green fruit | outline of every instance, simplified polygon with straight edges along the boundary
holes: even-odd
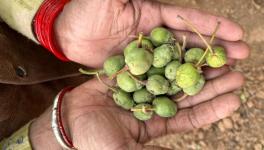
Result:
[[[216,47],[213,48],[214,52],[213,54],[209,52],[206,57],[206,61],[209,66],[213,68],[217,68],[221,67],[226,64],[227,60],[227,57],[225,51],[223,47],[218,47],[220,46]]]
[[[134,49],[138,48],[138,40],[135,40],[133,41],[127,45],[127,46],[124,50],[124,54],[125,56],[129,53]],[[141,45],[143,45],[140,47],[147,49],[152,49],[154,48],[153,45],[150,40],[146,39],[143,38],[142,41]]]
[[[177,46],[175,44],[173,47],[173,55],[172,59],[175,60],[179,60],[180,56],[180,52],[178,52],[182,50],[179,50]]]
[[[133,108],[138,109],[142,109],[142,111],[134,111],[133,114],[136,118],[142,121],[145,121],[151,119],[153,115],[153,111],[145,111],[144,113],[143,108],[143,107],[148,108],[152,108],[152,106],[148,104],[139,104],[137,105]]]
[[[175,115],[177,111],[177,107],[175,103],[176,102],[174,102],[167,97],[158,97],[153,100],[153,104],[155,111],[156,114],[162,117],[171,117],[175,116]]]
[[[124,72],[122,73],[117,75],[117,85],[123,90],[127,92],[133,92],[138,90],[142,88],[143,86],[143,85],[134,80],[129,74],[128,72]]]
[[[160,68],[166,66],[168,62],[169,63],[172,59],[173,53],[173,47],[171,45],[167,44],[165,44],[161,45],[161,46],[154,49],[154,55],[153,66],[157,68]]]
[[[134,105],[134,102],[130,94],[131,93],[128,93],[120,89],[118,89],[117,92],[113,93],[113,98],[116,104],[121,107],[127,110],[131,109]]]
[[[180,62],[175,60],[175,61],[170,62],[166,67],[165,70],[165,74],[166,78],[170,80],[170,81],[175,80],[176,76],[176,73],[178,69],[181,65],[181,64]]]
[[[162,77],[165,73],[165,67],[161,68],[157,68],[152,66],[148,71],[147,74],[147,76],[158,75],[162,75]]]
[[[193,48],[189,49],[185,54],[185,57],[184,58],[185,62],[190,63],[191,63],[195,64],[199,62],[199,61],[202,57],[205,51],[199,48]],[[205,62],[205,58],[201,63],[203,64]]]
[[[167,93],[167,95],[171,96],[174,95],[175,95],[182,90],[177,84],[175,80],[171,82],[170,85],[169,89]]]
[[[136,91],[133,93],[133,98],[136,103],[140,103],[151,102],[154,96],[155,95],[153,95],[149,92],[145,89],[147,88],[143,88],[143,89]]]
[[[194,65],[190,63],[186,63],[182,65],[178,68],[178,69],[176,73],[176,81],[179,87],[180,86],[181,88],[185,88],[193,86],[199,81],[200,77],[200,75],[198,71],[194,66]]]
[[[188,95],[192,96],[197,94],[203,89],[205,82],[205,80],[203,76],[201,75],[200,79],[199,79],[198,83],[193,86],[186,88],[183,89],[184,93],[186,93]]]
[[[112,56],[107,59],[104,63],[104,66],[103,66],[105,74],[108,76],[111,76],[116,73],[120,70],[125,66],[124,56],[120,55],[115,55],[117,56]]]
[[[159,95],[166,94],[168,91],[169,87],[169,83],[163,76],[159,75],[153,75],[149,77],[147,81],[146,87],[149,92],[155,95]]]
[[[157,27],[155,28],[151,31],[150,36],[152,42],[156,47],[161,45],[164,44],[172,43],[173,39],[173,33],[166,29],[166,28],[161,27]]]
[[[141,75],[147,72],[150,68],[152,64],[153,60],[153,55],[148,51],[142,48],[136,48],[125,56],[125,61],[126,63],[129,68],[130,72],[134,75]]]

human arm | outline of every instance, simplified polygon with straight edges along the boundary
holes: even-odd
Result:
[[[144,149],[151,148],[143,144],[150,140],[167,134],[176,133],[187,132],[192,130],[217,121],[230,115],[240,107],[240,100],[236,95],[232,94],[232,91],[241,87],[244,82],[243,76],[239,73],[235,72],[231,72],[227,69],[223,69],[219,70],[206,70],[206,77],[208,81],[203,91],[198,95],[186,99],[179,103],[179,111],[175,117],[167,119],[161,118],[156,116],[151,120],[144,122],[136,120],[131,113],[131,112],[120,109],[114,102],[111,97],[107,88],[95,79],[89,81],[76,88],[64,96],[64,102],[63,106],[64,110],[64,124],[67,129],[69,135],[73,141],[75,147],[79,149],[98,149],[102,150],[123,149]],[[55,145],[54,149],[58,148],[54,137],[51,131],[51,110],[49,109],[39,118],[32,124],[31,133],[39,137],[31,136],[31,139],[35,141],[37,146],[44,146],[39,149]],[[222,85],[223,80],[230,84]],[[45,142],[55,142],[55,144],[50,144]],[[45,141],[48,137],[49,141]]]
[[[37,11],[41,4],[42,4],[43,0],[1,0],[0,3],[0,18],[10,26],[10,27],[19,32],[25,36],[36,42],[32,29],[32,21]]]
[[[174,32],[179,41],[182,35],[186,35],[188,40],[188,44],[204,47],[204,46],[184,23],[176,17],[180,15],[192,21],[194,25],[198,28],[200,32],[206,36],[211,35],[218,21],[220,21],[221,25],[217,37],[216,44],[220,44],[226,48],[230,62],[239,59],[243,59],[247,57],[249,53],[249,49],[247,45],[241,41],[243,34],[241,27],[235,23],[223,17],[210,15],[211,14],[194,9],[180,7],[161,3],[153,1],[133,0],[134,1],[112,0],[102,1],[92,0],[90,1],[81,0],[77,1],[71,1],[66,4],[63,10],[56,19],[54,26],[54,43],[58,44],[58,51],[62,51],[69,59],[75,62],[83,64],[90,67],[101,67],[104,60],[109,56],[121,52],[127,43],[132,40],[130,37],[142,31],[147,35],[154,26],[166,26]],[[43,0],[14,0],[12,1],[4,0],[0,2],[0,17],[14,29],[30,38],[38,42],[33,35],[32,21]]]
[[[224,46],[228,54],[229,62],[234,62],[234,60],[243,59],[247,57],[249,53],[249,49],[246,43],[242,42],[243,31],[239,25],[226,18],[209,14],[199,10],[181,7],[157,2],[156,1],[140,0],[126,1],[128,0],[104,1],[91,0],[93,1],[72,1],[65,5],[63,12],[58,17],[54,28],[59,45],[66,56],[71,60],[85,65],[91,67],[97,68],[102,66],[104,60],[111,55],[119,53],[123,50],[126,44],[132,40],[131,36],[135,35],[141,31],[147,35],[151,29],[157,26],[165,26],[175,32],[176,40],[180,41],[183,35],[187,36],[188,45],[203,47],[204,46],[197,37],[177,16],[180,15],[192,22],[205,37],[209,38],[208,36],[212,34],[219,20],[221,23],[220,27],[217,33],[215,43]]]

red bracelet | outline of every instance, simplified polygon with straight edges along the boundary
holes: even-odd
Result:
[[[63,89],[60,95],[59,94],[58,103],[58,111],[57,109],[58,118],[57,122],[59,127],[59,129],[64,140],[69,147],[73,149],[76,149],[73,144],[73,143],[69,137],[67,135],[65,129],[63,125],[62,118],[61,109],[63,97],[67,92],[72,90],[73,89],[72,87],[68,87],[68,88]]]
[[[68,137],[63,124],[61,110],[63,98],[65,94],[73,89],[73,87],[67,87],[60,91],[56,97],[55,96],[52,112],[52,123],[51,121],[53,132],[57,140],[61,146],[65,149],[70,149],[77,150],[76,146],[75,148],[73,144],[73,143],[69,137]]]
[[[58,58],[63,61],[69,61],[69,59],[63,54],[61,50],[59,50],[58,46],[55,42],[54,33],[53,27],[55,20],[61,11],[63,10],[64,6],[69,0],[44,0],[44,1],[37,12],[33,21],[33,29],[37,39],[40,43],[43,46],[56,56]]]

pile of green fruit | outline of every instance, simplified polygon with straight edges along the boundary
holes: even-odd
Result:
[[[100,75],[104,74],[112,79],[116,79],[116,87],[111,87],[107,85],[113,92],[113,99],[117,105],[126,110],[130,110],[136,118],[143,121],[151,119],[153,117],[154,113],[161,117],[174,117],[177,111],[176,100],[171,98],[180,93],[185,96],[192,96],[198,94],[204,86],[206,81],[202,73],[202,66],[208,66],[214,68],[219,68],[226,64],[227,58],[223,47],[217,46],[212,47],[205,41],[207,47],[206,51],[200,48],[191,48],[186,51],[186,40],[181,44],[175,39],[173,33],[162,27],[156,27],[151,32],[149,36],[145,36],[141,33],[138,38],[127,45],[123,52],[123,54],[112,56],[105,60],[103,69],[96,72],[98,78],[100,81]],[[80,71],[85,74],[94,74],[90,71],[86,71],[81,69]]]

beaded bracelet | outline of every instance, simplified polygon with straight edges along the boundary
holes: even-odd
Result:
[[[71,150],[72,149],[78,149],[74,147],[73,143],[67,135],[64,127],[62,121],[61,109],[63,97],[67,92],[72,90],[74,88],[70,87],[67,87],[69,88],[65,88],[59,92],[57,96],[55,97],[53,106],[52,111],[52,121],[51,123],[53,132],[58,142],[63,148]]]

